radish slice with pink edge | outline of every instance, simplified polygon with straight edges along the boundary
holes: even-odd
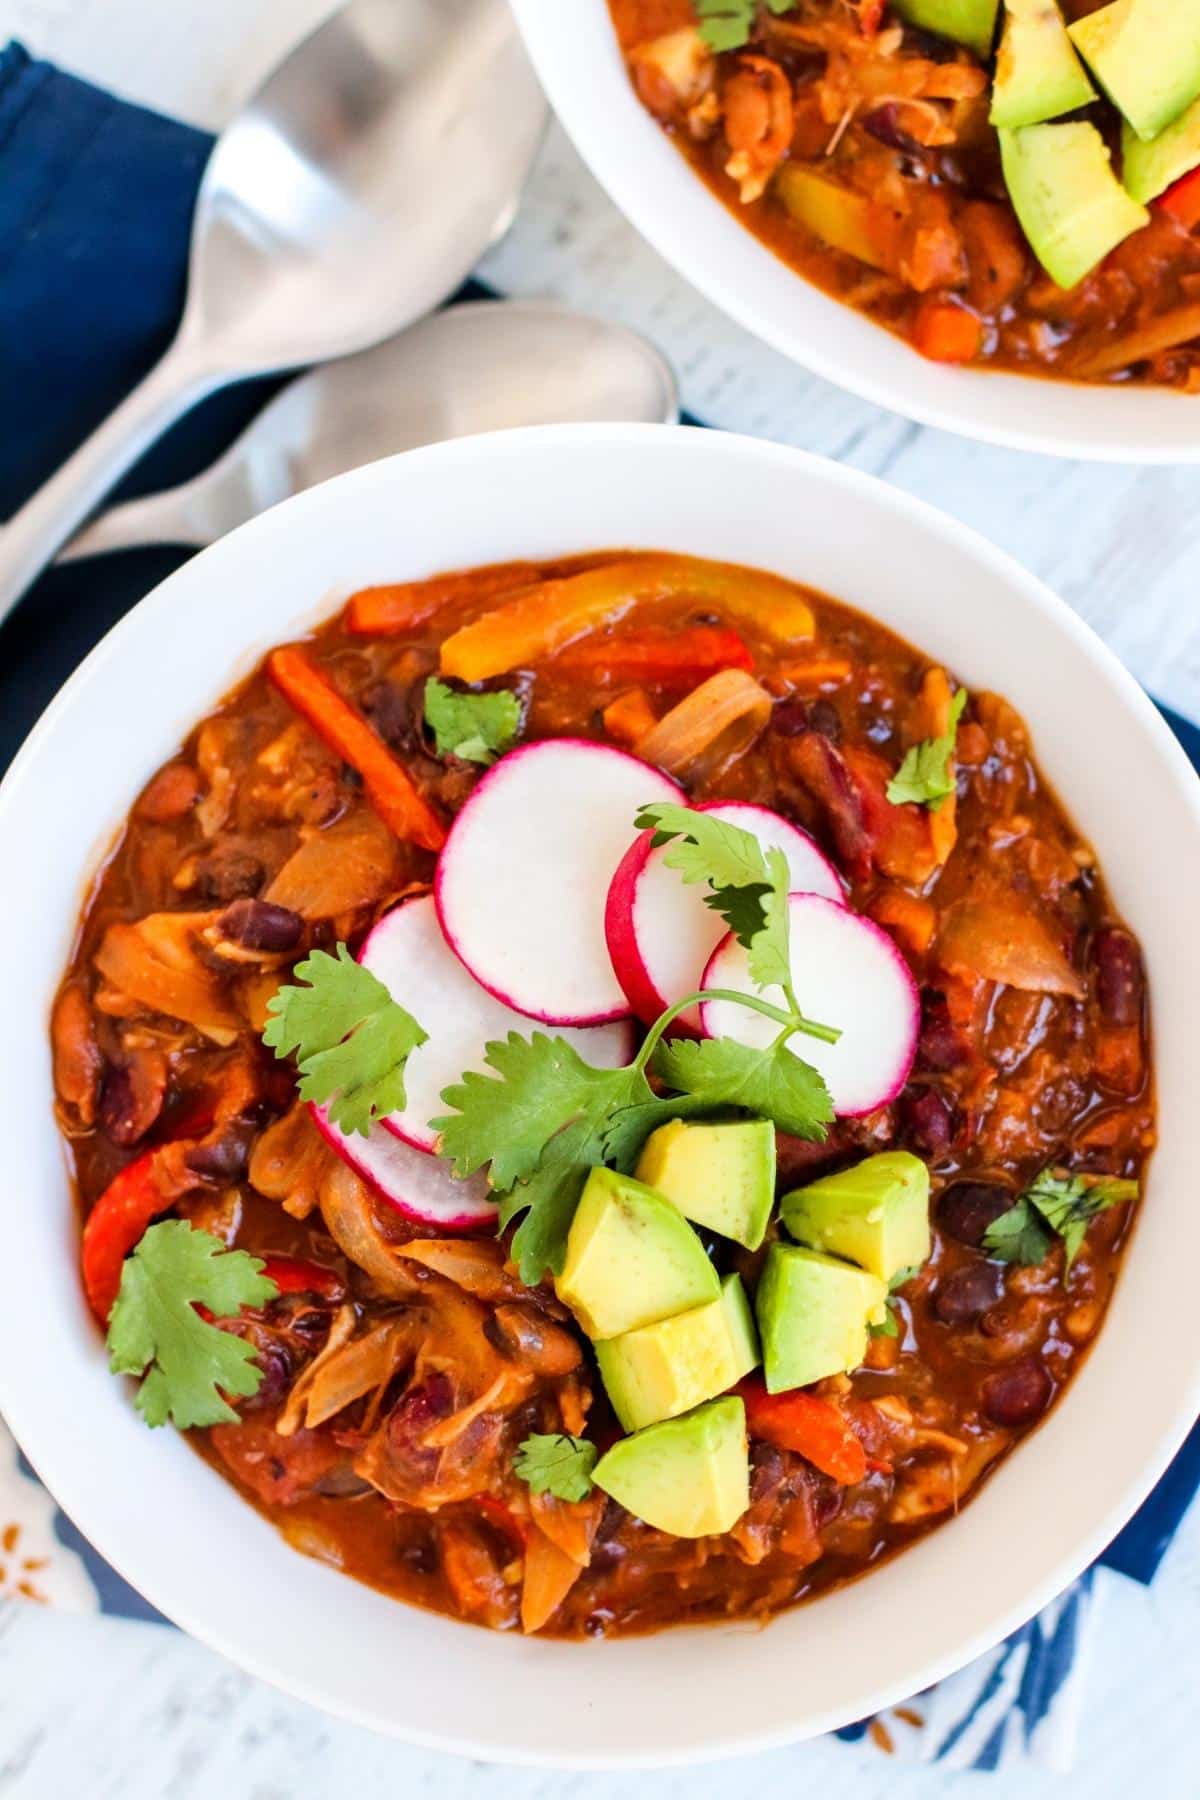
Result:
[[[446,941],[478,982],[505,1005],[547,1024],[594,1025],[629,1016],[630,1005],[612,967],[605,941],[604,910],[610,875],[626,849],[635,816],[642,805],[660,800],[683,801],[681,789],[662,773],[626,753],[592,741],[563,738],[538,742],[509,753],[482,779],[458,815],[439,858],[434,894]]]
[[[606,936],[613,967],[637,1016],[649,1025],[672,1003],[700,987],[702,971],[725,933],[724,922],[705,902],[708,886],[684,883],[679,873],[667,865],[670,846],[653,847],[653,832],[640,833],[618,866],[609,889],[605,916]],[[781,848],[789,864],[791,891],[818,894],[837,905],[844,905],[844,890],[837,871],[808,834],[774,811],[748,802],[714,802],[695,808],[751,833],[765,849]],[[675,1022],[682,1034],[701,1035],[699,1008],[691,1007]]]
[[[387,1130],[415,1149],[433,1154],[437,1140],[428,1122],[447,1111],[440,1094],[468,1071],[484,1071],[486,1045],[515,1031],[528,1032],[530,1023],[479,985],[445,943],[432,894],[394,906],[371,930],[358,959],[429,1032],[428,1040],[411,1053],[405,1068],[406,1108],[379,1121]],[[601,1026],[561,1028],[559,1034],[595,1067],[616,1068],[628,1062],[634,1053],[633,1028],[627,1020]]]
[[[793,1034],[788,1047],[823,1074],[838,1116],[862,1116],[891,1101],[903,1088],[915,1057],[919,1025],[919,995],[907,964],[889,936],[870,920],[816,895],[791,895],[789,901],[792,984],[806,1017],[840,1029],[841,1039],[833,1046],[802,1034]],[[753,1047],[766,1047],[779,1033],[774,1022],[733,1002],[716,1000],[702,1004],[702,1023],[706,1035],[727,1037]],[[730,934],[725,937],[704,970],[703,986],[729,988],[782,1004],[779,988],[756,989],[748,974],[746,950]]]
[[[498,1207],[485,1176],[480,1173],[462,1182],[451,1176],[448,1165],[406,1145],[378,1124],[373,1125],[368,1136],[344,1133],[329,1117],[325,1106],[310,1105],[311,1118],[328,1144],[381,1198],[406,1217],[441,1231],[467,1231],[495,1225]]]

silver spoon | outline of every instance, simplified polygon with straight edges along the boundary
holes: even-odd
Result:
[[[677,419],[677,389],[671,369],[654,347],[631,331],[542,302],[474,301],[434,314],[383,345],[322,367],[288,385],[253,421],[229,450],[203,474],[175,488],[124,503],[99,516],[65,547],[60,562],[135,545],[209,543],[278,501],[358,465],[422,444],[513,425],[608,420],[672,423]]]
[[[0,618],[5,614],[59,546],[145,448],[197,399],[232,380],[352,353],[379,342],[428,312],[457,288],[515,204],[545,125],[546,107],[504,0],[352,0],[292,52],[221,136],[207,165],[194,217],[187,305],[178,335],[156,368],[0,532]]]

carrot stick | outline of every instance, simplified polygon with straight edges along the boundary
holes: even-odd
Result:
[[[955,302],[927,299],[918,307],[913,327],[913,343],[920,353],[930,360],[955,364],[971,362],[978,353],[981,341],[981,324],[974,315]]]
[[[742,637],[728,628],[698,626],[670,634],[620,634],[589,639],[565,650],[554,660],[557,672],[585,675],[618,683],[638,681],[661,685],[672,683],[690,686],[725,668],[753,669],[753,658]]]
[[[525,562],[511,562],[481,571],[441,575],[422,581],[366,587],[350,597],[345,610],[346,629],[358,635],[385,635],[401,633],[427,620],[448,605],[473,601],[486,601],[514,593],[539,581],[539,565]]]
[[[798,1389],[775,1395],[769,1394],[760,1378],[752,1376],[742,1381],[735,1391],[743,1397],[749,1434],[801,1455],[823,1473],[843,1485],[853,1485],[862,1480],[867,1473],[867,1459],[863,1445],[840,1410],[830,1402]]]
[[[298,648],[282,648],[271,653],[267,663],[267,674],[279,691],[333,752],[360,774],[368,802],[398,838],[435,852],[441,849],[447,835],[441,821],[418,792],[403,765],[398,762],[376,732]]]
[[[442,673],[472,683],[540,662],[592,630],[615,621],[642,601],[687,598],[751,624],[780,643],[810,639],[816,629],[812,609],[797,586],[778,577],[733,565],[656,553],[627,557],[571,576],[542,582],[448,637],[441,647]]]

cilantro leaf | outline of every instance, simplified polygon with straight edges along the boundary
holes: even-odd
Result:
[[[633,1172],[646,1139],[657,1127],[674,1119],[685,1118],[714,1111],[713,1104],[706,1096],[685,1094],[651,1100],[624,1107],[613,1115],[603,1134],[604,1159],[622,1173],[628,1174]]]
[[[453,1161],[455,1174],[463,1179],[490,1162],[492,1186],[505,1190],[533,1175],[549,1142],[567,1126],[582,1118],[594,1134],[609,1111],[653,1096],[643,1076],[631,1068],[604,1070],[592,1068],[566,1040],[537,1032],[526,1038],[514,1030],[507,1038],[487,1044],[484,1061],[496,1076],[474,1071],[465,1073],[460,1083],[443,1091],[441,1098],[454,1111],[431,1121],[432,1128],[441,1135],[440,1153]]]
[[[524,1284],[535,1287],[546,1273],[558,1275],[564,1266],[567,1238],[589,1169],[601,1160],[600,1142],[588,1122],[578,1120],[552,1140],[536,1172],[501,1197],[499,1221],[500,1230],[521,1212],[525,1213],[512,1239],[512,1255]]]
[[[774,1121],[780,1129],[813,1142],[826,1137],[826,1125],[834,1116],[831,1099],[821,1074],[781,1042],[758,1050],[726,1038],[668,1041],[660,1044],[654,1059],[655,1071],[667,1085],[703,1102],[707,1108],[733,1106]]]
[[[954,753],[958,724],[967,700],[966,689],[959,688],[950,703],[948,732],[937,737],[924,740],[908,750],[897,773],[887,784],[886,797],[891,804],[919,803],[936,812],[955,790],[955,781],[950,765]]]
[[[918,1273],[921,1265],[917,1264],[901,1268],[893,1276],[888,1285],[888,1297],[885,1307],[885,1316],[884,1321],[868,1326],[871,1337],[897,1338],[900,1334],[898,1317],[891,1298],[910,1280]]]
[[[1011,1208],[992,1222],[984,1233],[982,1244],[988,1255],[999,1261],[1035,1267],[1045,1260],[1053,1243],[1053,1235],[1040,1220],[1029,1200],[1022,1196]]]
[[[756,12],[755,0],[696,0],[696,10],[701,35],[713,50],[718,52],[740,48],[748,41]],[[791,10],[796,0],[766,0],[767,10],[778,15]]]
[[[591,1474],[597,1460],[597,1448],[590,1441],[565,1434],[535,1434],[525,1439],[519,1447],[513,1470],[536,1493],[549,1493],[567,1502],[576,1502],[584,1500],[592,1489]]]
[[[1024,1196],[1063,1242],[1066,1254],[1064,1273],[1070,1269],[1082,1246],[1089,1222],[1103,1211],[1138,1197],[1139,1190],[1137,1181],[1108,1178],[1091,1179],[1081,1175],[1058,1178],[1050,1167],[1040,1173]]]
[[[329,1117],[345,1131],[368,1135],[373,1120],[405,1107],[404,1067],[411,1052],[427,1040],[427,1033],[371,972],[353,960],[345,943],[338,943],[336,957],[318,949],[292,971],[300,984],[283,985],[268,1003],[269,1018],[262,1039],[281,1058],[295,1051],[302,1079],[298,1089],[301,1099],[318,1103],[329,1101]]]
[[[515,742],[521,723],[521,707],[518,697],[508,689],[478,694],[455,691],[436,677],[429,677],[424,689],[424,718],[434,736],[437,753],[442,756],[453,755],[464,761],[488,764]]]
[[[748,973],[759,988],[778,986],[791,994],[790,917],[788,902],[790,871],[783,851],[772,847],[765,855],[771,880],[762,900],[763,923],[761,929],[754,934],[748,945]]]
[[[235,1316],[243,1306],[261,1306],[278,1296],[277,1285],[263,1274],[263,1262],[241,1250],[226,1250],[219,1239],[182,1221],[166,1221],[150,1226],[123,1267],[119,1293],[109,1321],[107,1340],[112,1372],[144,1375],[135,1403],[148,1425],[160,1426],[170,1419],[180,1428],[238,1422],[239,1416],[221,1395],[251,1396],[263,1380],[252,1345],[202,1318],[195,1308],[200,1303],[219,1317]]]

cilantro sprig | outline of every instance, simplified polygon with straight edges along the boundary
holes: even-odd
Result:
[[[453,755],[461,760],[488,765],[515,742],[521,726],[521,707],[517,696],[508,690],[474,694],[456,691],[436,677],[429,677],[424,689],[424,718],[434,736],[437,753],[442,756]]]
[[[195,1308],[200,1304],[219,1317],[235,1316],[244,1306],[262,1306],[278,1296],[277,1284],[263,1274],[264,1263],[242,1250],[229,1250],[214,1236],[178,1220],[152,1224],[124,1264],[118,1297],[110,1317],[107,1338],[112,1372],[142,1376],[135,1405],[150,1426],[162,1426],[169,1419],[180,1428],[238,1422],[239,1416],[223,1395],[248,1397],[256,1393],[263,1377],[252,1344],[204,1319]]]
[[[954,752],[959,722],[967,700],[967,690],[959,688],[950,703],[948,730],[942,735],[921,741],[908,750],[897,773],[887,784],[886,797],[891,804],[919,803],[934,811],[940,810],[946,800],[955,790],[955,780],[950,767]]]
[[[563,1434],[534,1434],[524,1440],[519,1447],[513,1466],[515,1472],[534,1493],[548,1493],[567,1502],[578,1502],[586,1498],[593,1488],[591,1477],[598,1455],[597,1447],[588,1440]]]
[[[719,52],[740,48],[749,40],[756,13],[756,0],[696,0],[696,10],[701,36],[713,50]],[[780,15],[792,9],[797,0],[764,0],[769,12]]]
[[[1057,1236],[1065,1250],[1064,1278],[1081,1250],[1090,1221],[1110,1208],[1139,1198],[1139,1184],[1133,1180],[1081,1175],[1059,1176],[1049,1167],[1043,1170],[1010,1209],[988,1226],[982,1245],[995,1260],[1032,1266],[1043,1263]]]
[[[872,1337],[898,1338],[900,1334],[899,1319],[893,1303],[894,1296],[902,1287],[918,1273],[921,1264],[900,1268],[889,1282],[884,1318],[880,1323],[870,1325],[869,1332]]]
[[[294,968],[296,983],[282,986],[267,1004],[269,1019],[262,1038],[280,1059],[295,1051],[301,1075],[299,1097],[315,1103],[329,1102],[329,1116],[342,1130],[367,1136],[373,1121],[406,1106],[404,1074],[408,1056],[428,1038],[424,1028],[396,1001],[378,977],[354,961],[345,943],[338,943],[336,957],[318,949]]]

